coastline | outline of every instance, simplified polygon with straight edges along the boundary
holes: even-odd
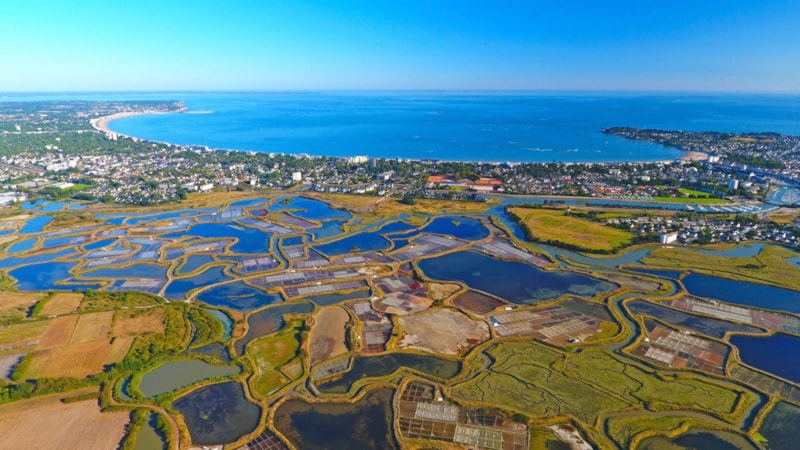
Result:
[[[109,136],[121,137],[170,146],[185,145],[206,147],[215,151],[263,152],[259,150],[224,148],[215,148],[200,144],[177,144],[165,141],[160,141],[128,135],[116,132],[109,128],[109,124],[115,120],[144,115],[163,114],[212,114],[214,111],[189,111],[185,106],[175,111],[141,111],[123,112],[97,118],[90,119],[90,125],[96,130],[104,133]],[[636,163],[648,163],[657,162],[668,163],[676,161],[686,162],[707,161],[710,156],[704,152],[676,149],[687,154],[672,159],[662,160],[618,161],[594,162],[568,161],[560,161],[566,164],[582,164],[589,165],[603,163],[621,163],[625,162]],[[451,160],[430,158],[435,161],[486,164],[501,164],[505,163],[526,164],[531,162],[519,161],[495,161],[473,160]],[[408,161],[424,161],[429,158],[404,158],[396,157]],[[304,155],[301,153],[269,152],[297,156]],[[334,157],[329,155],[307,155],[313,158]],[[348,158],[346,155],[337,158]]]
[[[115,120],[120,119],[144,115],[165,114],[184,113],[187,108],[181,108],[180,110],[174,111],[146,111],[126,112],[118,113],[89,120],[91,126],[98,131],[108,134],[114,134],[118,136],[123,136],[131,138],[135,138],[132,136],[128,136],[115,132],[108,127],[109,123]]]

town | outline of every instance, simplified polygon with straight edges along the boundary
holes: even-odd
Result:
[[[344,158],[214,149],[203,146],[153,142],[119,135],[98,124],[104,117],[119,114],[182,112],[185,108],[181,102],[51,102],[0,103],[0,180],[3,186],[0,202],[6,205],[31,199],[71,199],[135,205],[150,205],[178,201],[191,192],[269,188],[400,197],[487,201],[494,194],[552,196],[557,204],[559,198],[583,198],[646,202],[651,209],[682,202],[690,205],[680,217],[670,218],[642,213],[628,219],[608,219],[608,224],[672,242],[697,243],[762,239],[797,246],[797,222],[778,224],[753,216],[750,221],[734,220],[724,214],[732,211],[724,204],[749,205],[758,200],[780,206],[797,206],[800,177],[800,137],[766,133],[743,135],[612,128],[600,130],[607,134],[654,142],[704,154],[704,158],[656,162],[588,163],[490,163],[370,158],[366,155]]]

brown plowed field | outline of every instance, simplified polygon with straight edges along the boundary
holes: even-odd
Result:
[[[1,448],[13,449],[116,449],[125,432],[125,427],[129,420],[129,414],[125,412],[101,413],[96,400],[90,400],[67,404],[61,403],[58,395],[11,403],[0,407],[0,435],[2,439]]]
[[[98,313],[86,314],[81,315],[70,343],[75,344],[104,340],[108,340],[114,312],[112,311]]]
[[[102,370],[111,349],[111,345],[108,340],[103,340],[70,345],[65,347],[57,348],[51,350],[46,363],[43,365],[38,374],[39,377],[59,377],[70,376],[82,378],[90,374],[96,373]]]
[[[42,337],[40,339],[37,350],[49,349],[68,345],[72,338],[76,326],[81,316],[74,315],[56,318],[52,321]]]

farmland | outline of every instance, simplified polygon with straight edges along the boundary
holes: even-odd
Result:
[[[0,433],[3,437],[3,446],[7,448],[116,448],[125,434],[125,427],[129,420],[129,413],[122,411],[102,414],[96,401],[88,400],[71,403],[62,403],[59,396],[48,396],[0,406]]]
[[[27,316],[29,310],[42,296],[41,294],[29,292],[2,292],[2,302],[0,302],[0,321],[5,320],[9,322],[16,318],[18,320]]]
[[[56,316],[73,312],[79,307],[83,299],[83,295],[79,293],[56,293],[48,300],[42,308],[40,314],[43,316]]]

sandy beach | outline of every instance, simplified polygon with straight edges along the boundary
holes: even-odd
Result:
[[[90,121],[91,126],[100,131],[107,133],[116,133],[107,127],[109,123],[114,120],[142,115],[159,114],[163,114],[182,113],[186,109],[182,109],[178,111],[153,111],[127,112],[119,113],[92,119]]]
[[[704,161],[708,159],[708,154],[703,152],[691,151],[689,151],[688,154],[681,157],[680,160],[689,161]]]

